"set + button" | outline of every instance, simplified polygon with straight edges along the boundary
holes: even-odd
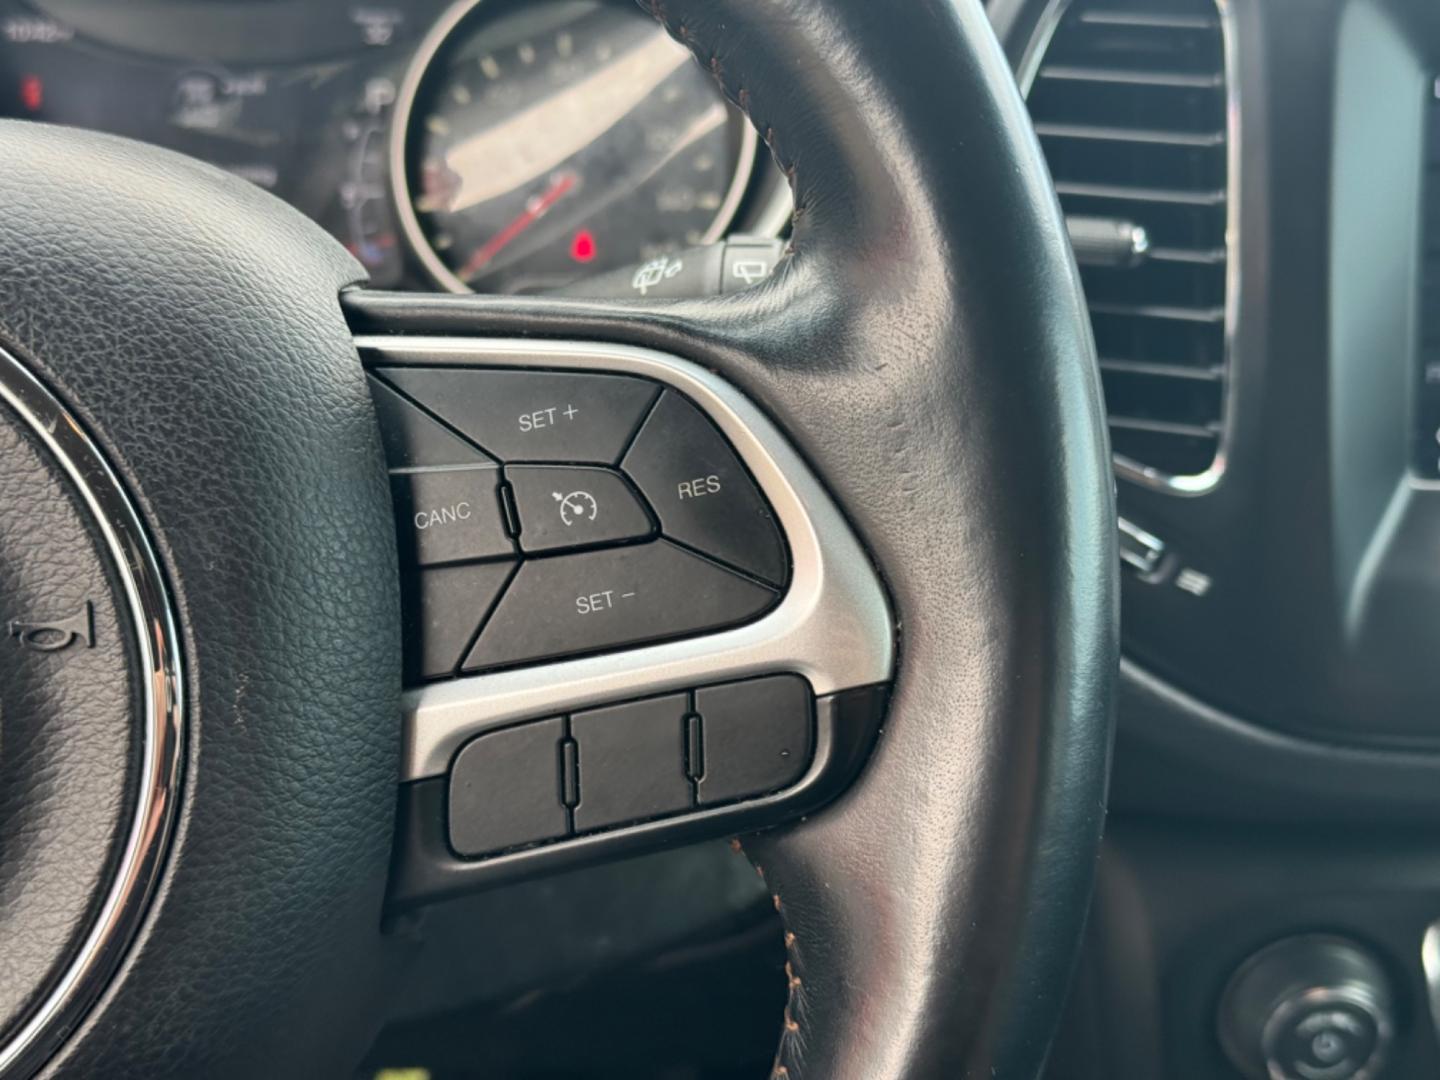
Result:
[[[513,369],[395,368],[381,372],[390,382],[495,457],[506,462],[578,462],[615,464],[660,390],[651,382],[617,375],[551,372]]]

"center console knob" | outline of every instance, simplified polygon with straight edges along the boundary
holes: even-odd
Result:
[[[1218,1034],[1224,1051],[1243,1076],[1254,1080],[1373,1080],[1380,1076],[1394,1032],[1393,999],[1388,979],[1380,963],[1362,947],[1339,936],[1305,935],[1280,940],[1250,957],[1233,975],[1221,999]]]

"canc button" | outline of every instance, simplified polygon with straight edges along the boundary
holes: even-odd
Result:
[[[513,545],[505,531],[499,503],[499,468],[493,465],[468,468],[427,470],[392,474],[392,488],[403,556],[416,565],[429,565],[513,555]]]
[[[674,391],[666,390],[624,458],[623,469],[633,479],[659,515],[662,533],[778,586],[787,578],[787,560],[780,532],[768,505],[725,438],[700,411]]]
[[[466,671],[645,642],[739,623],[764,611],[774,602],[775,592],[662,540],[650,543],[524,562],[463,666]]]

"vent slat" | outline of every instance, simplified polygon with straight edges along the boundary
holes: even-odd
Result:
[[[1059,194],[1085,197],[1198,206],[1217,206],[1226,203],[1226,193],[1222,191],[1189,191],[1177,189],[1163,189],[1124,185],[1062,181],[1057,179],[1054,184]]]
[[[1037,122],[1033,125],[1042,137],[1081,139],[1093,141],[1154,144],[1171,146],[1207,148],[1224,145],[1225,137],[1224,132],[1195,133],[1179,131],[1163,131],[1109,126]]]
[[[1218,20],[1202,15],[1171,14],[1160,12],[1146,12],[1100,9],[1091,9],[1080,13],[1079,21],[1088,25],[1117,26],[1168,29],[1193,31],[1214,29],[1218,27]]]
[[[1204,425],[1181,423],[1111,414],[1108,418],[1108,424],[1111,428],[1196,438],[1215,437],[1219,431],[1218,424],[1213,423]]]
[[[1195,249],[1174,247],[1152,247],[1146,255],[1151,261],[1193,263],[1212,266],[1225,264],[1228,257],[1224,248]]]
[[[1179,379],[1201,382],[1217,383],[1223,380],[1224,373],[1222,368],[1198,368],[1161,362],[1125,360],[1101,357],[1099,363],[1101,371],[1111,373]]]
[[[1221,89],[1224,85],[1223,75],[1198,75],[1176,72],[1133,70],[1109,67],[1084,67],[1076,65],[1050,65],[1040,67],[1039,78],[1048,80],[1089,82],[1189,89]]]
[[[1225,317],[1224,308],[1192,308],[1175,306],[1115,303],[1092,303],[1089,308],[1093,314],[1214,324],[1223,322]]]
[[[1073,0],[1049,41],[1029,94],[1032,117],[1066,214],[1116,218],[1144,228],[1151,242],[1145,257],[1132,266],[1082,266],[1082,275],[1096,336],[1114,451],[1128,471],[1164,485],[1169,479],[1209,476],[1222,450],[1229,383],[1227,270],[1232,249],[1228,145],[1233,136],[1226,92],[1225,28],[1215,0]]]

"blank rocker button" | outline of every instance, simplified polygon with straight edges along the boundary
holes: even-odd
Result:
[[[703,734],[703,771],[697,782],[698,802],[705,806],[780,790],[798,781],[808,767],[813,753],[813,700],[806,680],[794,675],[779,675],[696,690],[695,703]]]
[[[500,475],[498,465],[485,465],[466,468],[440,469],[391,474],[391,481],[403,558],[418,566],[512,556],[515,548],[505,531],[498,490]]]
[[[578,833],[627,822],[646,820],[691,809],[692,789],[685,770],[684,735],[689,696],[679,694],[575,714],[571,719],[571,733],[578,746],[579,802],[574,811],[575,826]]]
[[[504,474],[511,487],[521,526],[520,547],[526,552],[543,552],[644,538],[654,532],[651,519],[623,477],[611,469],[538,465],[534,466],[507,466]]]
[[[407,576],[402,591],[404,602],[404,635],[407,675],[411,680],[441,677],[454,673],[483,619],[493,606],[514,568],[513,562],[491,562],[432,568]]]
[[[555,718],[484,734],[467,744],[456,757],[449,781],[449,830],[451,847],[462,857],[474,857],[566,835],[568,828],[567,811],[561,800],[560,744],[564,733],[564,720]]]
[[[656,510],[664,534],[775,585],[783,585],[787,576],[787,558],[778,525],[758,488],[720,431],[693,405],[674,391],[665,391],[623,460],[623,468]]]
[[[430,467],[481,464],[490,460],[476,448],[463,440],[397,393],[394,389],[372,376],[367,376],[380,428],[388,465],[393,470]]]
[[[763,612],[774,603],[775,592],[663,540],[645,544],[525,561],[481,634],[463,667],[468,671],[524,661],[582,653],[667,638],[737,624]]]

